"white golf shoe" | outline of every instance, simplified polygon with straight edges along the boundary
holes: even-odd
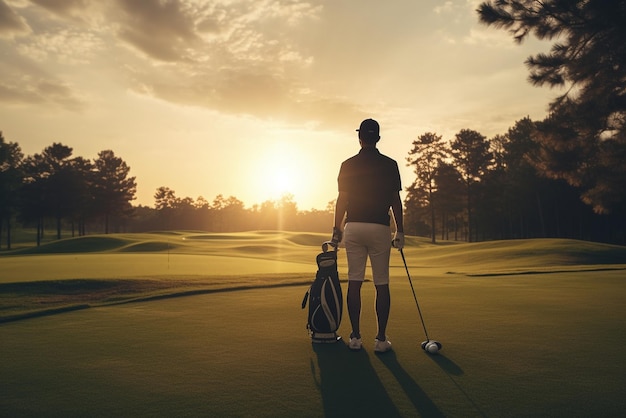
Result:
[[[354,338],[350,338],[349,345],[349,349],[355,351],[361,350],[362,346],[362,339],[360,338],[356,338],[352,337]]]
[[[375,340],[374,351],[380,353],[389,351],[392,349],[391,342],[387,339],[383,340],[383,341],[376,339]]]

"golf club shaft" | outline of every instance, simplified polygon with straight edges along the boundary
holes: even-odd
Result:
[[[429,340],[430,342],[426,328],[425,324],[414,288],[412,282],[410,275],[405,257],[402,249],[398,250],[400,251],[407,275],[411,288],[415,301],[418,311],[423,328],[428,342]]]

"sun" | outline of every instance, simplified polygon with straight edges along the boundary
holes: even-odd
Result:
[[[295,192],[295,188],[298,182],[298,175],[296,167],[289,167],[283,162],[274,162],[268,168],[268,172],[264,177],[267,183],[265,187],[272,196],[280,195],[279,196],[289,193],[293,194]]]
[[[265,149],[255,156],[255,162],[250,173],[252,187],[254,195],[262,201],[271,200],[277,200],[288,194],[292,195],[296,198],[302,198],[307,192],[308,184],[311,180],[307,173],[311,170],[312,159],[296,146],[288,142],[281,142]]]

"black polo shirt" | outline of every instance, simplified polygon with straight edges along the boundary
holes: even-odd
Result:
[[[380,153],[378,149],[371,147],[366,147],[361,149],[359,153],[343,162],[341,166],[338,178],[338,186],[339,192],[346,192],[348,197],[347,214],[346,222],[363,222],[390,225],[390,218],[389,211],[393,198],[401,189],[401,183],[399,171],[396,161]]]

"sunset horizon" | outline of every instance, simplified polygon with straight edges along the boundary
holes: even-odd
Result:
[[[73,155],[93,160],[101,150],[112,150],[129,165],[138,185],[134,205],[153,206],[156,188],[169,187],[181,198],[204,198],[210,202],[218,195],[237,197],[248,207],[291,193],[300,210],[325,209],[337,194],[336,179],[341,162],[359,151],[355,128],[369,116],[381,122],[380,150],[399,162],[404,188],[414,181],[412,169],[405,164],[413,139],[429,131],[451,140],[460,129],[474,129],[489,138],[504,133],[524,116],[536,120],[545,118],[549,102],[558,92],[529,85],[524,59],[550,46],[532,38],[519,46],[504,32],[481,26],[475,11],[480,1],[402,1],[389,5],[351,1],[338,3],[265,1],[259,2],[153,1],[139,2],[120,0],[104,3],[88,0],[40,1],[0,0],[0,67],[4,76],[0,84],[0,128],[6,141],[18,143],[26,156],[38,153],[55,142],[73,148]]]

